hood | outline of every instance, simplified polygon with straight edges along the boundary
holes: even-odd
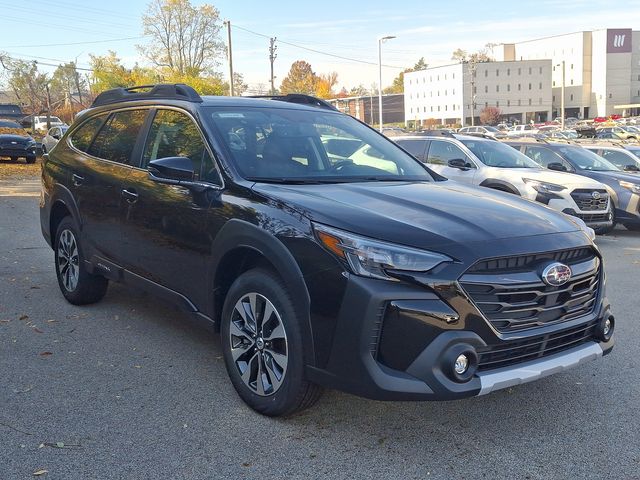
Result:
[[[579,227],[566,216],[542,205],[522,199],[517,196],[480,187],[467,186],[451,181],[436,182],[372,182],[317,185],[285,185],[260,183],[253,186],[254,191],[292,206],[312,220],[369,237],[420,248],[427,248],[440,245],[463,244],[578,231]]]
[[[586,177],[569,173],[561,172],[545,169],[516,169],[522,173],[522,177],[543,181],[559,185],[563,185],[572,188],[585,188],[602,189],[603,185],[599,181]]]
[[[584,174],[589,176],[591,178],[603,183],[608,184],[617,184],[618,180],[626,181],[634,183],[640,183],[640,179],[637,174],[620,171],[584,171]]]

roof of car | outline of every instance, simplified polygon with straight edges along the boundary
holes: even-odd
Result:
[[[285,101],[280,101],[277,97],[271,98],[267,97],[263,98],[243,97],[203,96],[201,106],[224,107],[234,107],[273,108],[295,109],[304,110],[309,110],[318,111],[318,106]],[[332,110],[322,108],[323,111],[330,111]]]

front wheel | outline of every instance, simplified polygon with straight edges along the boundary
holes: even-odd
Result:
[[[36,157],[27,157],[26,159],[26,163],[29,164],[34,164],[36,161]]]
[[[602,227],[594,229],[594,232],[598,235],[608,234],[614,230],[616,226],[615,209],[612,208],[610,212],[609,213],[609,218],[612,222],[611,226]]]
[[[309,407],[315,403],[321,394],[321,388],[305,380],[302,342],[303,338],[298,316],[289,292],[279,277],[267,270],[255,269],[242,274],[232,285],[226,297],[222,314],[221,339],[225,364],[232,383],[241,398],[254,410],[268,416],[279,416],[288,415]]]
[[[79,234],[71,217],[66,217],[61,221],[56,234],[54,246],[56,274],[60,289],[67,301],[76,305],[81,305],[94,303],[102,299],[106,293],[108,285],[108,280],[101,276],[94,275],[88,272],[85,265],[83,252],[79,240]]]

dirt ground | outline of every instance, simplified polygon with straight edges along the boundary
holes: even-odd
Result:
[[[33,164],[28,164],[23,160],[21,159],[15,162],[8,159],[0,159],[0,179],[31,179],[38,178],[41,173],[41,164],[42,158],[38,157],[37,161]]]

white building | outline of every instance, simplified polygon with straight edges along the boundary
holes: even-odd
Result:
[[[550,60],[528,60],[476,63],[478,64],[461,63],[431,68],[421,71],[406,73],[404,77],[405,107],[405,123],[419,122],[424,125],[430,123],[470,125],[473,114],[476,124],[480,124],[479,116],[482,109],[489,106],[499,108],[504,119],[521,123],[533,121],[538,122],[550,120],[552,107],[551,80],[552,66]]]
[[[553,88],[552,100],[554,117],[560,114],[562,77],[562,61],[565,67],[565,115],[580,118],[592,118],[596,116],[606,116],[616,113],[631,113],[639,108],[633,106],[640,103],[640,32],[629,29],[606,29],[602,30],[579,32],[510,44],[503,44],[492,53],[499,60],[517,60],[550,59],[553,66],[552,82]]]

